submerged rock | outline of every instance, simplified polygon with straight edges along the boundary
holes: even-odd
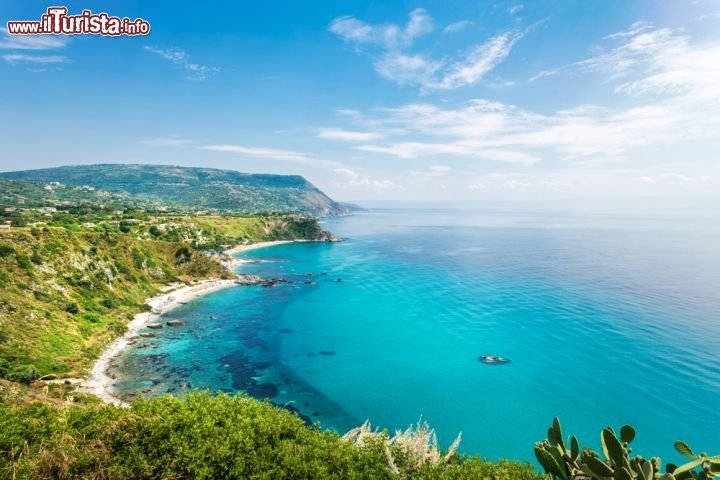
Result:
[[[181,320],[171,320],[166,322],[166,324],[169,326],[182,326],[186,325],[186,322]]]
[[[163,328],[163,325],[160,323],[151,323],[147,325],[147,328],[154,329],[159,329]]]

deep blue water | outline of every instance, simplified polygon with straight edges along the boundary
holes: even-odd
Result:
[[[272,287],[237,287],[211,294],[165,314],[189,322],[186,327],[164,328],[148,347],[129,350],[118,360],[119,392],[150,389],[149,395],[198,387],[245,392],[295,407],[312,420],[342,431],[370,419],[375,426],[400,429],[423,418],[434,427],[445,446],[462,431],[461,450],[486,456],[532,459],[532,443],[543,438],[554,415],[560,416],[567,433],[576,433],[583,444],[597,447],[599,432],[604,426],[631,423],[638,429],[635,452],[678,461],[671,444],[681,437],[698,450],[720,454],[720,222],[711,217],[611,216],[490,210],[482,211],[375,210],[326,222],[325,227],[349,240],[336,244],[292,244],[250,251],[243,256],[262,262],[241,267],[244,272],[289,278],[296,283]],[[484,365],[477,360],[484,353],[511,358],[505,366]]]

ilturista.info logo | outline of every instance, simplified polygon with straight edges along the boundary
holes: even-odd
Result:
[[[126,17],[122,18],[115,16],[111,16],[106,13],[94,13],[87,9],[76,15],[68,15],[67,7],[57,6],[48,8],[46,13],[41,16],[40,20],[7,21],[7,33],[14,35],[28,35],[61,34],[69,35],[84,34],[90,34],[107,36],[136,35],[148,35],[151,29],[149,22],[141,18],[132,20]]]

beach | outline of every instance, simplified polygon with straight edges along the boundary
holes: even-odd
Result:
[[[162,289],[163,293],[154,297],[149,298],[145,303],[151,307],[151,311],[137,314],[127,326],[127,332],[122,336],[114,341],[102,354],[95,363],[88,378],[80,384],[79,391],[94,394],[105,402],[123,405],[126,404],[113,394],[112,387],[115,380],[108,375],[108,369],[113,359],[125,349],[141,328],[177,306],[194,299],[222,289],[236,285],[233,279],[224,280],[218,279],[210,279],[179,287],[178,284],[171,284]]]
[[[139,330],[173,308],[181,304],[216,291],[236,285],[235,280],[210,279],[187,285],[177,282],[166,285],[160,289],[161,294],[147,299],[145,303],[151,307],[151,311],[138,313],[127,326],[127,332],[106,348],[93,366],[88,378],[80,381],[78,391],[92,393],[105,402],[123,405],[127,404],[114,395],[112,388],[115,380],[108,375],[108,369],[113,359],[129,346],[133,338],[137,336]],[[306,241],[304,240],[283,240],[281,241],[268,241],[236,246],[223,252],[224,259],[219,260],[226,267],[233,272],[237,266],[250,262],[233,256],[239,253],[255,249],[278,245]]]
[[[307,242],[312,240],[280,240],[278,241],[268,241],[260,242],[244,245],[239,245],[224,251],[223,254],[230,256],[246,251],[251,250],[267,247],[278,245],[300,242]],[[244,262],[237,258],[242,263]]]

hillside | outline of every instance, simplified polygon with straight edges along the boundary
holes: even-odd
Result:
[[[53,168],[0,173],[0,177],[28,182],[47,184],[51,182],[74,186],[88,186],[116,194],[129,195],[136,199],[195,210],[201,209],[220,212],[255,213],[264,211],[306,213],[315,216],[329,216],[347,214],[347,209],[331,199],[301,176],[285,175],[250,174],[227,170],[156,165],[136,165],[105,164],[99,165],[68,166]]]
[[[220,264],[180,243],[159,241],[140,241],[119,233],[75,233],[58,228],[16,229],[0,234],[0,375],[11,378],[34,367],[41,374],[55,374],[77,373],[91,361],[110,340],[124,331],[126,322],[142,309],[145,298],[156,293],[161,285],[174,280],[187,281],[209,277],[231,276]]]

